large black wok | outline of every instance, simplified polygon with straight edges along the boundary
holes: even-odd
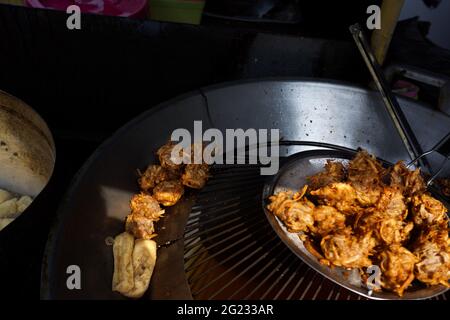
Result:
[[[193,129],[193,120],[202,120],[204,129],[214,127],[223,130],[227,128],[279,128],[281,137],[285,140],[326,142],[354,149],[362,147],[384,159],[391,162],[407,158],[407,154],[387,114],[377,93],[346,85],[327,81],[289,80],[266,80],[262,81],[233,83],[211,87],[179,97],[150,110],[126,125],[98,149],[80,170],[61,204],[55,226],[50,235],[43,263],[41,298],[78,299],[123,299],[120,295],[111,291],[111,283],[113,267],[112,247],[107,245],[106,239],[123,231],[123,219],[128,213],[128,203],[132,194],[137,192],[136,169],[144,167],[155,160],[154,153],[159,146],[165,143],[174,129],[181,128]],[[183,237],[185,223],[196,195],[191,192],[181,203],[170,209],[159,229],[158,243],[162,245],[159,250],[157,263],[147,298],[192,298],[185,275],[183,261],[183,241],[175,241]],[[431,147],[448,131],[449,119],[445,116],[410,101],[400,100],[403,109],[423,149]],[[81,268],[81,290],[69,290],[66,285],[67,269],[72,264]],[[289,147],[283,152],[285,156],[299,151],[299,147]],[[173,240],[170,245],[163,246],[168,240]],[[430,159],[433,164],[441,159]]]

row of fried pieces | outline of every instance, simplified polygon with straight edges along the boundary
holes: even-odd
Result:
[[[268,209],[282,221],[290,232],[303,232],[305,240],[309,238],[320,241],[320,253],[306,241],[306,247],[319,258],[322,263],[347,268],[363,268],[377,263],[382,269],[382,286],[401,295],[415,278],[422,282],[430,285],[439,284],[447,285],[450,277],[450,255],[448,235],[448,219],[445,206],[426,192],[426,187],[419,170],[409,171],[401,161],[388,171],[373,157],[363,150],[357,154],[347,167],[338,162],[328,162],[325,170],[309,179],[309,186],[304,186],[299,193],[281,192],[269,198],[270,202]]]
[[[141,174],[138,181],[141,191],[142,192],[132,197],[130,204],[131,212],[126,219],[126,231],[132,234],[138,239],[150,239],[156,236],[154,226],[154,222],[158,221],[166,211],[159,206],[162,205],[166,207],[175,205],[180,200],[184,193],[184,187],[199,189],[203,188],[207,181],[209,176],[209,168],[207,164],[176,164],[172,156],[172,151],[176,144],[169,142],[158,149],[157,154],[160,164],[158,165],[149,165],[145,172]]]

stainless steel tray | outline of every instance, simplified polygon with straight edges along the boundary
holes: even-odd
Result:
[[[341,162],[345,164],[353,157],[354,153],[341,151],[327,150],[305,151],[292,155],[286,163],[273,178],[266,183],[263,190],[263,208],[267,218],[274,230],[282,240],[295,254],[312,268],[327,278],[351,291],[367,298],[381,300],[409,300],[428,299],[446,292],[449,289],[441,285],[431,286],[428,287],[414,282],[412,286],[405,291],[403,297],[399,297],[397,294],[385,291],[379,292],[370,292],[365,283],[362,281],[358,270],[348,270],[338,267],[330,268],[320,263],[304,246],[297,233],[290,233],[279,219],[266,209],[268,196],[278,192],[290,190],[297,191],[307,183],[306,177],[313,175],[322,170],[325,164],[327,159]],[[318,152],[323,152],[325,158],[317,159]]]

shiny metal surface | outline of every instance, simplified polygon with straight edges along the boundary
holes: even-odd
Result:
[[[350,152],[323,150],[313,150],[299,153],[292,156],[288,162],[282,168],[276,176],[265,184],[262,197],[263,209],[269,222],[275,231],[286,245],[300,258],[312,268],[334,282],[366,298],[381,300],[399,300],[428,299],[446,292],[449,288],[439,285],[429,287],[415,283],[405,291],[404,295],[401,297],[394,293],[386,291],[376,292],[371,292],[361,278],[358,270],[354,269],[350,271],[343,268],[337,267],[330,268],[320,263],[317,258],[308,251],[299,237],[298,233],[289,233],[281,221],[266,209],[267,204],[267,200],[270,195],[285,191],[291,191],[295,192],[301,189],[307,182],[307,177],[315,174],[323,170],[327,160],[336,161],[346,164],[354,156],[355,152]]]
[[[368,43],[363,31],[359,24],[356,24],[349,27],[350,31],[359,50],[381,95],[385,107],[392,120],[403,143],[408,153],[411,160],[418,158],[423,152],[401,109],[398,102],[388,86],[380,67],[369,44]]]
[[[378,93],[329,81],[275,81],[267,80],[223,87],[218,90],[213,88],[207,92],[213,126],[222,130],[239,127],[246,128],[279,128],[281,137],[285,140],[325,142],[354,149],[359,146],[378,156],[391,162],[408,159],[408,155],[385,109]],[[450,123],[450,118],[445,115],[404,99],[398,99],[403,111],[423,149],[429,149],[446,134]],[[287,154],[297,152],[298,148],[287,150]],[[441,157],[437,156],[431,163],[439,163]]]
[[[193,130],[193,120],[202,120],[204,129],[214,127],[223,130],[227,128],[279,128],[281,137],[285,140],[326,142],[354,149],[361,147],[391,162],[406,158],[407,154],[383,106],[378,93],[330,81],[290,80],[261,80],[248,82],[231,83],[202,89],[208,104],[199,92],[194,92],[167,102],[150,110],[126,125],[100,147],[85,164],[76,177],[61,205],[58,215],[58,222],[50,236],[44,260],[42,279],[42,294],[43,298],[80,299],[121,299],[121,295],[111,292],[111,281],[113,268],[111,247],[105,245],[105,238],[116,235],[123,230],[123,221],[128,212],[128,203],[133,193],[138,192],[135,170],[155,161],[154,154],[158,147],[165,143],[174,129],[185,128]],[[432,147],[447,131],[450,123],[448,117],[408,101],[400,100],[403,109],[423,148]],[[164,259],[158,259],[150,289],[146,298],[189,297],[190,288],[177,277],[178,286],[153,287],[157,284],[171,279],[163,270],[174,266],[174,260],[179,261],[173,271],[183,269],[183,250],[176,249],[171,257],[172,265],[167,267]],[[328,292],[331,298],[345,295],[329,284],[324,285],[322,277],[315,277],[307,283],[305,273],[312,276],[315,272],[306,267],[301,266],[292,281],[304,281],[296,283],[286,297],[302,298],[312,298],[315,294],[305,296],[297,291],[317,286]],[[73,264],[79,265],[83,273],[82,290],[68,290],[66,286],[66,267]],[[167,239],[166,230],[178,221],[177,230],[183,228],[186,216],[191,221],[195,212],[182,209],[189,206],[179,204],[184,208],[173,208],[181,217],[180,223],[176,218],[158,232],[160,239]],[[280,155],[285,156],[314,147],[294,146],[282,147]],[[259,214],[263,222],[268,226],[259,203],[254,201],[254,215]],[[159,248],[160,258],[171,250],[170,246]],[[277,257],[273,256],[276,265],[283,263]],[[220,240],[207,238],[211,245]],[[255,194],[261,194],[261,190],[253,187]],[[264,250],[260,250],[255,256],[264,255]]]

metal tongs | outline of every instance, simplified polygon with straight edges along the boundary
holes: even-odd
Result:
[[[416,164],[420,167],[425,168],[430,173],[430,177],[426,183],[428,187],[444,169],[450,158],[450,132],[444,137],[431,149],[425,152],[423,151],[414,134],[397,100],[390,90],[381,68],[376,59],[367,41],[363,31],[359,24],[354,24],[349,29],[365,62],[382,97],[385,106],[396,128],[411,159],[410,163],[406,163],[408,168]],[[440,165],[437,171],[433,174],[430,166],[425,157],[433,152],[437,152],[444,156],[445,158]]]

